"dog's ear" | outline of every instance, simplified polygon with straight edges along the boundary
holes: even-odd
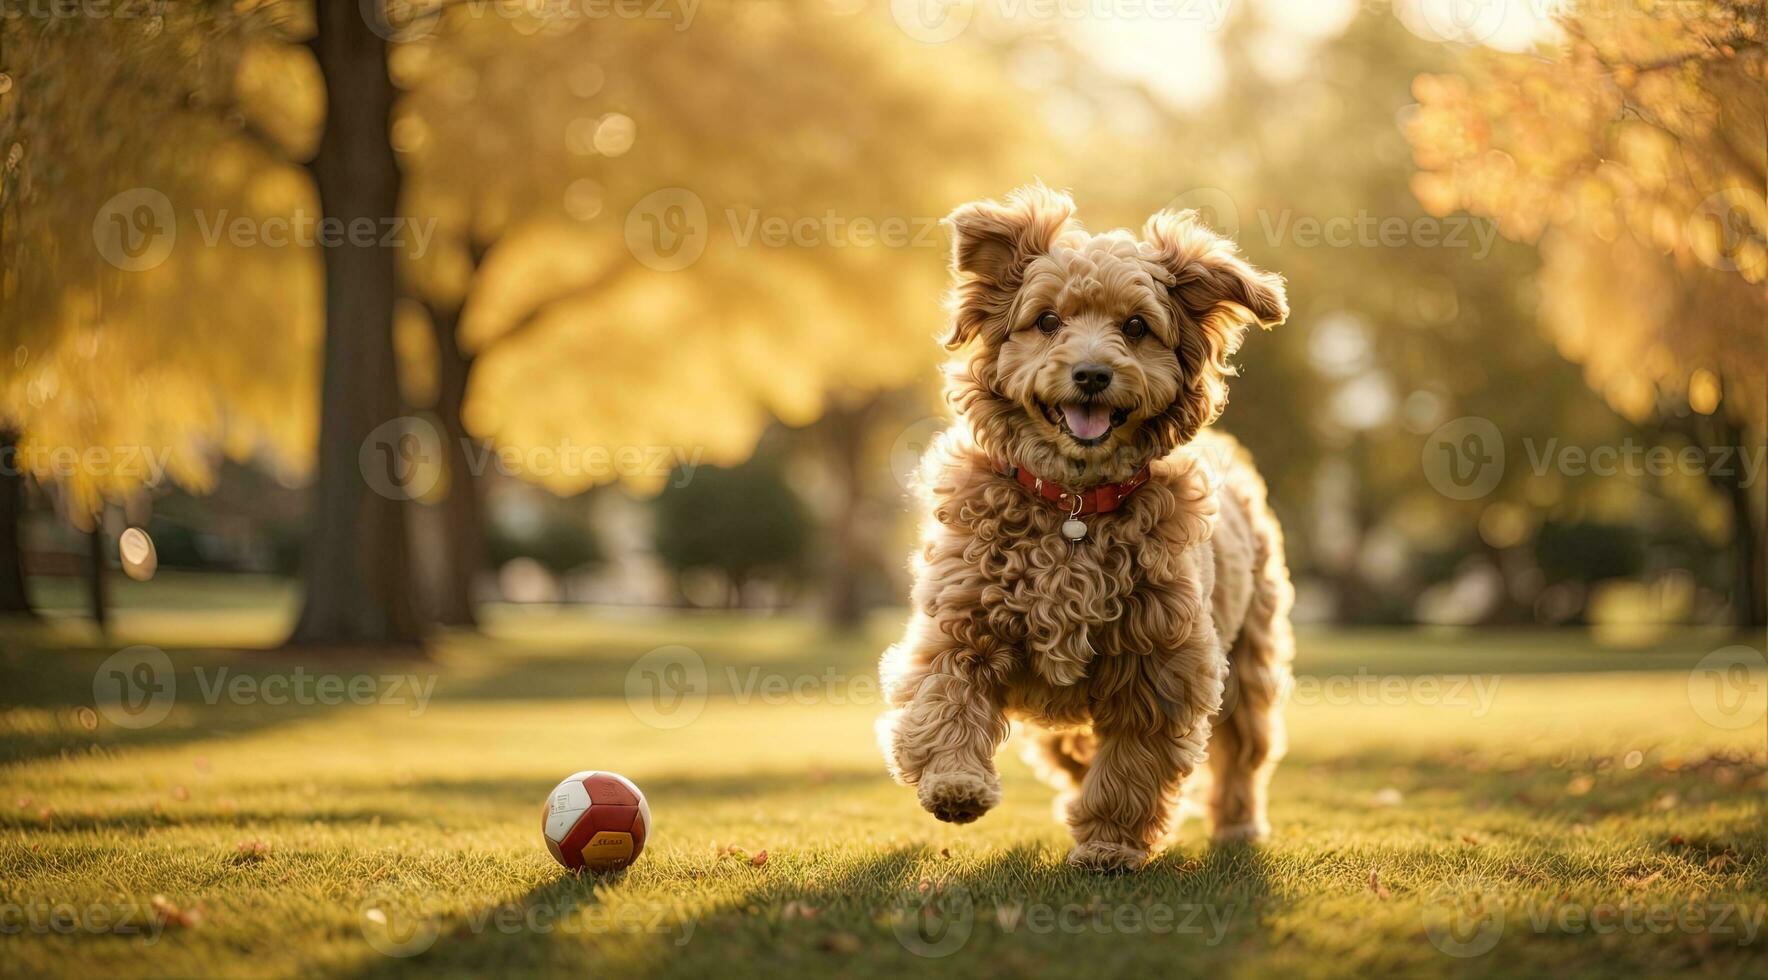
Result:
[[[952,270],[957,281],[957,305],[952,328],[944,343],[948,349],[958,349],[975,336],[990,319],[1003,313],[1020,284],[1027,265],[1038,256],[1046,254],[1071,220],[1075,206],[1069,196],[1035,183],[1011,192],[1006,202],[980,201],[960,206],[944,220],[953,238]]]
[[[1144,226],[1143,238],[1157,278],[1165,287],[1180,332],[1176,352],[1186,375],[1174,409],[1180,425],[1181,441],[1188,441],[1198,429],[1216,419],[1226,402],[1226,378],[1234,373],[1228,359],[1237,351],[1247,326],[1255,323],[1267,329],[1287,320],[1289,310],[1282,277],[1254,268],[1241,257],[1231,241],[1216,235],[1190,210],[1157,212]]]

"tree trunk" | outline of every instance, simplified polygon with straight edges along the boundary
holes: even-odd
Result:
[[[17,462],[16,453],[18,433],[0,428],[0,615],[11,614],[35,615],[34,607],[30,604],[23,562],[23,520],[25,512],[25,480]]]
[[[108,566],[105,543],[104,515],[101,511],[93,516],[93,526],[87,534],[88,547],[87,566],[90,616],[95,625],[102,634],[108,630],[108,585],[107,576]]]
[[[395,92],[387,70],[387,41],[372,31],[356,0],[317,0],[314,48],[326,89],[327,111],[324,133],[313,166],[324,218],[344,229],[374,227],[372,236],[347,235],[323,249],[326,326],[317,483],[305,558],[306,603],[289,643],[298,646],[420,647],[421,629],[413,600],[404,496],[372,490],[358,461],[371,433],[401,414],[392,326],[396,287],[395,252],[378,244],[379,229],[398,214],[400,180],[388,133]]]
[[[861,538],[860,518],[865,496],[862,470],[865,438],[871,413],[880,400],[876,395],[854,406],[830,406],[821,423],[824,437],[823,455],[830,475],[834,495],[827,521],[829,540],[823,574],[826,619],[833,628],[850,631],[861,623],[865,612],[862,594],[863,572],[869,556]]]
[[[436,598],[435,616],[442,625],[471,628],[478,627],[473,600],[473,584],[486,563],[485,501],[482,475],[474,469],[473,458],[487,449],[469,435],[464,422],[464,404],[474,358],[461,351],[458,334],[460,307],[444,310],[430,309],[438,356],[437,413],[443,425],[444,451],[448,460],[449,492],[442,506],[445,564],[441,592]]]
[[[1738,629],[1759,638],[1763,627],[1768,626],[1768,553],[1768,532],[1751,496],[1751,487],[1747,485],[1744,477],[1740,475],[1730,480],[1729,492],[1734,524],[1734,577],[1733,600],[1734,622]]]
[[[1732,589],[1731,602],[1733,623],[1739,631],[1759,637],[1762,627],[1768,626],[1768,510],[1757,496],[1762,490],[1761,482],[1750,479],[1753,475],[1746,462],[1748,454],[1760,448],[1747,446],[1748,426],[1736,423],[1726,416],[1728,406],[1724,398],[1712,416],[1696,418],[1679,428],[1698,446],[1733,448],[1736,453],[1729,466],[1715,468],[1709,472],[1709,482],[1725,494],[1732,512]]]

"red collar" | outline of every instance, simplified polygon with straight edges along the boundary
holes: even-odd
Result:
[[[1145,465],[1126,481],[1098,485],[1082,490],[1076,491],[1033,475],[1023,467],[1001,464],[998,470],[1042,498],[1058,505],[1072,517],[1111,512],[1119,508],[1127,497],[1151,478],[1151,468]],[[1075,504],[1078,496],[1078,510]]]

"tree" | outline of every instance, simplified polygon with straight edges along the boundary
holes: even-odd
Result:
[[[34,615],[34,608],[30,601],[25,578],[22,543],[20,537],[24,505],[25,481],[16,459],[17,434],[10,430],[0,430],[0,614]]]
[[[794,579],[800,571],[809,537],[809,526],[804,507],[786,477],[779,458],[762,451],[736,468],[703,467],[684,483],[668,487],[655,501],[657,553],[676,575],[711,569],[723,574],[729,585],[729,602],[733,607],[742,605],[744,587],[763,573]]]
[[[1700,448],[1757,451],[1768,432],[1768,205],[1768,11],[1761,2],[1716,1],[1699,3],[1646,2],[1622,16],[1574,7],[1558,20],[1564,35],[1547,57],[1488,54],[1461,75],[1421,75],[1414,88],[1421,105],[1408,130],[1419,170],[1413,186],[1425,206],[1438,215],[1460,208],[1495,219],[1507,236],[1538,245],[1542,260],[1541,318],[1564,355],[1582,366],[1587,382],[1630,419],[1685,433]],[[1740,466],[1713,466],[1711,479],[1730,507],[1734,547],[1732,612],[1739,627],[1768,625],[1768,502]]]
[[[449,463],[440,497],[450,570],[437,612],[447,624],[471,625],[470,584],[484,557],[483,459],[488,451],[576,447],[679,452],[705,462],[738,463],[772,418],[808,424],[847,388],[860,400],[929,371],[937,353],[926,318],[940,291],[944,242],[934,223],[953,203],[939,185],[1001,168],[991,187],[1021,179],[1006,163],[1028,121],[1018,112],[989,108],[996,135],[991,143],[972,138],[985,89],[960,70],[979,61],[976,53],[942,51],[945,77],[905,68],[934,54],[878,21],[811,9],[783,18],[760,17],[746,4],[708,3],[687,32],[664,20],[616,18],[595,25],[516,12],[484,19],[456,9],[442,14],[431,37],[401,46],[393,70],[412,93],[395,126],[408,172],[406,212],[439,223],[438,246],[407,267],[407,292],[423,315],[407,321],[425,335],[413,400],[435,408]],[[694,232],[705,252],[680,268],[660,268],[634,253],[635,222],[658,193],[701,210]],[[565,495],[617,479],[644,494],[658,490],[665,471],[606,468],[517,474]],[[765,245],[757,236],[762,221],[812,222],[815,241]],[[854,238],[855,223],[872,226],[872,245]]]
[[[302,208],[305,191],[283,159],[288,145],[300,141],[298,117],[271,133],[252,121],[239,83],[286,34],[281,10],[194,2],[165,7],[150,17],[68,17],[35,8],[0,18],[0,249],[0,342],[9,368],[0,375],[0,426],[16,434],[3,489],[8,505],[19,500],[19,474],[56,487],[58,506],[75,526],[90,528],[105,504],[172,481],[199,492],[210,485],[221,454],[292,472],[312,429],[302,392],[317,316],[309,297],[316,280],[301,250],[246,247],[210,229],[238,220],[260,227],[265,217]],[[18,568],[18,506],[0,506],[0,569]]]
[[[377,492],[361,469],[364,447],[402,415],[392,332],[397,283],[395,254],[376,237],[366,241],[351,236],[324,250],[326,324],[315,500],[304,571],[305,601],[289,643],[300,646],[418,647],[423,632],[413,598],[404,499],[397,493]],[[377,230],[399,215],[400,174],[389,137],[395,91],[387,70],[388,44],[355,0],[316,0],[316,30],[313,47],[326,90],[325,128],[312,169],[324,217],[347,228],[359,222]],[[388,439],[379,447],[391,451],[397,439]]]

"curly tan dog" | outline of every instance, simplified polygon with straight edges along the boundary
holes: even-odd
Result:
[[[1075,865],[1117,869],[1139,868],[1173,827],[1182,782],[1207,758],[1215,839],[1254,840],[1267,833],[1265,787],[1284,746],[1281,707],[1293,655],[1289,585],[1281,535],[1252,462],[1229,438],[1202,431],[1224,408],[1230,361],[1248,324],[1279,324],[1288,314],[1281,278],[1255,270],[1189,212],[1162,212],[1149,220],[1139,241],[1123,230],[1092,236],[1073,223],[1070,198],[1034,185],[997,202],[970,203],[951,214],[956,282],[946,394],[958,417],[923,460],[921,493],[928,507],[906,636],[884,654],[880,668],[891,710],[880,721],[880,740],[896,779],[917,787],[921,805],[943,821],[969,823],[1000,802],[994,756],[1015,718],[1037,726],[1031,750],[1042,773],[1063,791]]]

